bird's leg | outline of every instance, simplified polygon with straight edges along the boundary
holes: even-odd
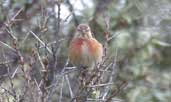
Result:
[[[79,84],[79,88],[77,92],[77,96],[76,100],[79,102],[83,102],[86,100],[87,90],[88,92],[87,86],[87,84],[86,86],[88,79],[87,81],[88,77],[87,79],[88,75],[87,76],[88,72],[88,67],[86,66],[79,66],[79,69],[78,67],[79,70],[78,71],[79,75],[78,73]],[[80,100],[82,101],[79,101]]]
[[[87,66],[80,66],[79,70],[80,68],[79,73],[79,77],[80,87],[84,87],[86,83],[87,75],[88,71],[87,67],[88,68]]]

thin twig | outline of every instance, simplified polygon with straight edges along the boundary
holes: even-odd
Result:
[[[105,84],[101,84],[88,86],[87,87],[93,88],[98,87],[102,87],[112,85],[115,83],[107,83]]]
[[[116,65],[117,57],[118,53],[117,55],[118,51],[118,47],[116,50],[115,56],[112,63],[112,72],[108,83],[112,83],[113,81],[113,77],[115,76],[116,70]],[[109,92],[111,88],[110,86],[106,86],[105,90],[104,88],[105,91],[103,95],[102,99],[106,99],[105,98]]]
[[[11,23],[17,19],[15,19],[21,12],[22,11],[24,10],[24,7],[23,7],[19,9],[13,17],[9,20],[8,20],[4,23],[6,27],[8,27],[12,25],[14,23]],[[6,28],[2,26],[0,29],[2,29],[2,31],[6,29]]]
[[[17,72],[19,68],[19,66],[17,66],[17,67],[13,73],[11,77],[13,79],[17,73]]]
[[[47,47],[45,43],[32,31],[30,31],[31,34],[44,46],[51,55],[52,53],[52,52],[49,47]]]
[[[7,44],[1,41],[0,42],[1,44],[10,49],[14,51],[16,51],[14,48]]]
[[[36,51],[36,53],[38,57],[38,59],[41,65],[43,70],[45,70],[45,67],[42,61],[41,56],[40,56],[38,51]]]
[[[74,11],[73,6],[70,2],[70,0],[66,0],[67,5],[68,4],[70,12],[72,12],[72,15],[74,20],[75,26],[78,26],[79,23],[75,13],[72,11]]]
[[[60,92],[59,102],[62,102],[63,92],[63,87],[64,81],[64,77],[62,77],[61,87]]]
[[[69,75],[65,75],[65,79],[66,78],[69,89],[70,94],[71,98],[74,98],[74,96],[70,83],[68,76]]]
[[[1,62],[0,61],[0,65],[3,65],[12,63],[16,60],[9,60]]]

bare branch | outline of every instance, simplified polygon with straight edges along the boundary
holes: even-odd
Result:
[[[30,31],[31,34],[44,46],[51,55],[52,53],[52,52],[49,47],[47,47],[45,43],[37,36],[34,32]]]

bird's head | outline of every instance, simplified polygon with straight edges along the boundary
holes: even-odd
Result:
[[[76,27],[78,28],[76,29],[79,36],[86,38],[92,38],[91,30],[89,26],[86,24],[80,24]]]

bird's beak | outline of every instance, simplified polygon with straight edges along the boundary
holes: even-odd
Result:
[[[86,34],[86,30],[83,30],[81,31],[84,36]]]

